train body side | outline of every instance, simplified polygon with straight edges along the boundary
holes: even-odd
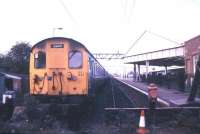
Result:
[[[95,94],[93,95],[97,94],[98,91],[102,91],[101,90],[106,83],[108,79],[108,73],[106,71],[95,58],[91,55],[89,55],[89,75],[88,79],[89,93],[91,92],[91,94]]]

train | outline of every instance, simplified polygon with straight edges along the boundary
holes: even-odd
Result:
[[[48,103],[52,102],[55,103],[62,103],[71,105],[84,103],[84,101],[93,100],[101,88],[106,82],[109,77],[109,73],[105,69],[89,51],[84,45],[74,39],[62,37],[52,37],[40,41],[34,45],[31,49],[30,55],[29,74],[29,83],[30,87],[29,92],[30,96],[34,96],[36,98],[41,102]]]

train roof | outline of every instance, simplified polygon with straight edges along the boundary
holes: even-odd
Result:
[[[63,40],[68,40],[71,44],[72,42],[74,46],[74,44],[77,45],[78,45],[83,48],[88,52],[90,53],[86,47],[81,43],[75,40],[70,38],[60,37],[50,37],[52,38],[47,38],[42,40],[37,43],[32,47],[31,51],[31,53],[33,49],[43,43],[49,40],[56,40],[56,39],[60,40],[58,39]]]

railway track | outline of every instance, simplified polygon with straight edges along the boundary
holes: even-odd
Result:
[[[18,133],[36,133],[40,134],[47,133],[65,133],[76,134],[78,133],[91,134],[95,133],[100,134],[109,134],[113,133],[118,134],[133,134],[138,127],[139,117],[139,112],[122,110],[118,111],[105,111],[104,108],[109,107],[119,107],[123,108],[132,107],[138,107],[139,100],[137,100],[137,94],[131,93],[132,89],[129,89],[125,86],[113,79],[110,79],[105,85],[104,87],[99,87],[100,91],[96,97],[94,104],[94,109],[88,112],[86,111],[81,113],[79,117],[80,118],[80,128],[75,131],[71,131],[68,127],[68,123],[66,121],[67,117],[52,118],[51,116],[47,115],[34,121],[30,121],[26,116],[23,110],[9,121],[5,122],[0,122],[1,128],[0,133],[9,133],[13,132]],[[175,116],[174,112],[172,113],[159,113],[156,115],[162,115],[167,117],[156,120],[157,134],[164,134],[173,133],[182,134],[186,134],[191,131],[191,133],[196,133],[200,132],[200,130],[196,125],[195,127],[191,126],[185,126],[178,124],[176,117],[173,119],[169,118],[171,116]],[[51,114],[55,114],[55,112],[51,112]],[[191,124],[195,124],[194,120]],[[199,124],[197,119],[196,124]],[[148,127],[148,121],[147,124]]]
[[[68,127],[69,123],[67,121],[70,116],[61,116],[65,113],[59,114],[60,108],[54,105],[53,107],[39,105],[39,106],[36,110],[35,106],[35,102],[29,102],[33,104],[33,105],[26,104],[30,107],[20,106],[16,107],[17,111],[10,120],[4,122],[0,121],[1,126],[0,133],[12,133],[10,132],[19,133],[61,133],[59,132],[68,133],[74,133],[81,132],[87,134],[100,132],[98,133],[111,133],[115,132],[120,134],[122,129],[126,134],[128,129],[132,133],[132,125],[119,128],[120,124],[132,124],[124,122],[131,122],[133,118],[128,117],[129,115],[123,112],[121,113],[113,113],[109,114],[113,117],[110,118],[106,115],[110,115],[103,109],[106,107],[133,107],[133,105],[126,96],[122,93],[111,79],[111,80],[106,83],[104,87],[99,87],[99,91],[96,97],[94,104],[93,110],[88,111],[84,111],[83,108],[76,110],[79,116],[76,116],[80,122],[80,128],[75,131],[71,131]],[[29,118],[30,115],[34,115],[33,117]],[[30,113],[27,113],[27,109],[28,111]],[[35,100],[30,100],[33,101]]]
[[[161,107],[161,110],[157,110],[155,114],[156,115],[153,126],[154,126],[153,131],[157,133],[158,134],[165,134],[171,133],[184,134],[193,133],[197,134],[200,133],[200,126],[198,125],[200,121],[199,114],[200,116],[200,111],[197,110],[199,109],[186,110],[188,109],[171,109],[173,110],[165,109],[163,111]],[[134,106],[137,107],[144,107],[148,108],[148,99],[146,95],[142,93],[138,93],[138,91],[119,81],[115,79],[112,81],[115,81],[115,85],[120,89],[120,91],[124,93],[127,98],[133,102]],[[146,112],[146,126],[148,127],[152,127],[150,126],[149,126],[151,121],[149,121],[150,117],[148,110]],[[129,114],[135,114],[137,119],[139,117],[139,113],[136,111],[140,111],[141,110],[137,110],[134,112],[129,112]],[[138,121],[138,119],[136,120],[132,123],[137,125]],[[162,104],[160,104],[156,107],[165,106]],[[129,110],[125,111],[128,113]],[[198,104],[197,108],[199,106]]]
[[[112,93],[111,93],[113,100],[113,107],[135,107],[135,103],[136,104],[133,99],[129,99],[131,98],[126,94],[124,93],[122,89],[120,89],[120,88],[114,79],[110,79],[110,86]]]

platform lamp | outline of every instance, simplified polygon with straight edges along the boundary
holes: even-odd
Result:
[[[53,33],[52,34],[54,38],[55,35],[55,31],[58,30],[63,30],[63,28],[61,27],[57,27],[59,28],[53,28]]]

